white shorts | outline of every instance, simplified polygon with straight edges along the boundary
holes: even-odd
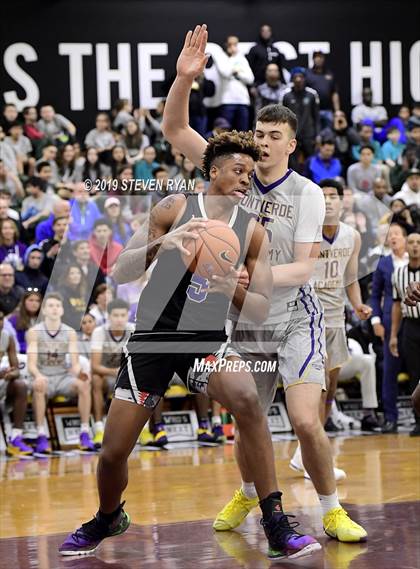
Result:
[[[268,412],[275,396],[278,383],[282,382],[285,390],[291,386],[303,383],[315,383],[321,385],[325,390],[325,331],[323,323],[323,313],[319,312],[307,318],[297,319],[271,326],[264,326],[260,329],[256,329],[255,325],[246,325],[241,323],[240,327],[232,330],[231,340],[233,348],[238,352],[243,360],[252,362],[250,367],[254,368],[254,362],[264,360],[277,361],[277,371],[263,373],[252,371],[263,409]]]
[[[327,359],[327,365],[328,371],[342,367],[350,357],[348,351],[347,340],[344,328],[326,328],[325,331]]]

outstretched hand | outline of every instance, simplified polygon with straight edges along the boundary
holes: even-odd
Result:
[[[209,57],[205,52],[208,36],[207,27],[204,23],[203,25],[197,25],[193,31],[188,31],[185,40],[183,48],[177,60],[177,72],[178,76],[184,76],[193,79],[199,76],[204,70]]]

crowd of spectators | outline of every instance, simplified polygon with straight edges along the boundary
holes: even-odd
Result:
[[[45,292],[60,292],[64,301],[63,322],[77,330],[81,340],[86,339],[86,331],[107,323],[106,303],[117,297],[125,300],[130,308],[130,321],[134,319],[136,300],[146,280],[117,287],[112,278],[112,267],[129,238],[146,220],[151,207],[167,194],[169,178],[185,184],[193,182],[194,191],[204,191],[205,183],[201,173],[188,159],[164,140],[161,130],[164,100],[154,109],[134,109],[130,101],[121,98],[115,102],[111,113],[99,112],[92,120],[92,128],[83,136],[79,128],[52,106],[27,107],[20,113],[14,104],[5,104],[0,116],[0,311],[7,317],[5,325],[16,337],[18,351],[26,353],[25,333],[36,321]],[[340,178],[345,184],[342,220],[357,229],[362,237],[360,272],[364,301],[372,299],[376,318],[368,325],[351,327],[362,345],[372,343],[377,355],[378,391],[383,380],[394,385],[404,362],[394,363],[387,347],[387,323],[381,321],[385,279],[377,275],[384,270],[382,257],[401,262],[406,261],[405,243],[407,234],[420,231],[420,104],[403,105],[394,116],[373,101],[371,88],[363,89],[361,103],[353,108],[350,116],[341,108],[339,88],[322,52],[313,53],[313,65],[308,69],[299,66],[286,71],[281,53],[274,47],[271,27],[263,25],[257,45],[245,56],[239,53],[237,36],[228,36],[224,54],[213,58],[221,79],[217,107],[206,108],[206,97],[214,97],[214,85],[203,76],[196,78],[190,100],[191,125],[207,137],[224,130],[252,128],[256,111],[266,104],[280,103],[291,108],[299,118],[298,147],[293,159],[293,167],[315,182],[328,178]],[[121,190],[123,181],[133,179],[143,184],[150,179],[160,183],[158,191],[129,193]],[[395,402],[391,402],[388,420],[395,423]],[[398,224],[395,238],[387,231],[391,223]],[[87,192],[84,183],[86,179],[94,181],[93,188]],[[387,397],[396,390],[385,388]]]

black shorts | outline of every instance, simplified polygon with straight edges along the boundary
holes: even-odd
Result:
[[[114,396],[118,399],[134,402],[147,408],[153,409],[164,395],[175,373],[179,376],[191,393],[207,393],[208,382],[211,371],[204,369],[196,369],[197,364],[203,360],[212,361],[238,354],[228,346],[226,334],[222,333],[189,333],[185,332],[164,333],[150,333],[134,332],[125,346],[122,356],[120,369],[116,380]]]

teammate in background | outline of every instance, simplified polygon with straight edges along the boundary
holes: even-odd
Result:
[[[358,260],[361,244],[360,234],[350,226],[340,221],[342,207],[343,187],[341,183],[333,179],[324,179],[320,183],[325,198],[326,212],[323,228],[323,237],[319,256],[312,279],[313,286],[324,308],[327,361],[326,366],[328,374],[328,387],[325,399],[325,407],[322,412],[321,420],[325,422],[329,415],[336,391],[338,376],[341,368],[349,358],[345,328],[345,307],[346,295],[358,317],[362,320],[368,319],[373,311],[370,307],[362,303],[360,287],[358,281]],[[362,430],[371,431],[379,427],[374,411],[378,405],[375,391],[364,412],[362,423]],[[291,468],[305,473],[299,444],[289,464]],[[343,479],[347,476],[342,469],[334,468],[336,481]]]
[[[104,427],[105,399],[113,390],[121,361],[121,356],[124,347],[135,328],[133,324],[128,322],[129,312],[129,306],[124,300],[116,299],[107,304],[108,323],[98,327],[93,331],[91,342],[91,360],[93,395],[93,412],[95,424],[94,428],[95,432],[94,440],[95,446],[100,447],[103,441]]]
[[[127,460],[141,430],[169,385],[174,373],[178,374],[192,393],[205,393],[221,402],[233,415],[241,430],[243,451],[257,488],[269,547],[269,558],[299,557],[321,548],[312,537],[298,534],[283,512],[275,474],[272,444],[267,422],[261,407],[252,375],[245,370],[238,372],[221,369],[194,371],[195,362],[224,361],[242,363],[226,342],[225,321],[231,302],[252,321],[264,322],[269,310],[272,280],[268,257],[268,242],[265,230],[237,205],[249,189],[255,160],[261,155],[250,133],[221,133],[206,146],[202,172],[210,182],[207,193],[169,196],[157,204],[151,213],[149,224],[134,235],[119,258],[113,276],[118,283],[127,282],[138,279],[157,257],[157,263],[139,300],[136,330],[126,347],[106,425],[104,439],[98,465],[99,511],[93,519],[68,536],[60,549],[61,554],[70,555],[93,552],[103,539],[126,531],[130,521],[120,502],[121,495],[127,484]],[[205,230],[207,220],[217,219],[228,224],[236,234],[240,243],[237,267],[244,265],[253,278],[247,291],[238,281],[240,271],[232,269],[229,275],[207,279],[186,269],[179,253],[188,254],[182,243],[184,239],[197,239],[196,230]],[[186,41],[187,45],[200,41],[198,33],[189,32]]]
[[[46,294],[41,311],[44,319],[41,323],[37,324],[27,332],[27,340],[28,370],[33,380],[32,384],[35,421],[37,432],[36,452],[49,454],[51,450],[44,426],[47,399],[60,395],[71,397],[77,395],[81,424],[80,441],[79,446],[81,450],[96,450],[89,434],[89,421],[91,405],[90,379],[88,375],[81,370],[77,348],[77,336],[75,331],[61,321],[64,312],[62,297],[57,293]],[[66,366],[66,355],[70,355],[71,367]]]
[[[324,337],[322,307],[309,283],[320,248],[325,207],[322,191],[314,183],[292,171],[288,166],[289,158],[296,148],[297,119],[293,112],[280,105],[269,105],[258,112],[254,138],[261,151],[261,158],[256,165],[250,193],[242,199],[242,207],[253,214],[266,227],[270,240],[269,258],[272,266],[274,288],[269,317],[259,329],[255,331],[255,325],[244,322],[243,314],[232,335],[233,344],[245,360],[266,359],[277,360],[283,381],[290,420],[301,443],[304,461],[320,499],[324,529],[328,535],[342,541],[361,541],[367,536],[366,530],[351,520],[339,502],[333,468],[331,448],[319,416],[322,390],[325,384],[323,341]],[[207,35],[206,26],[197,26],[193,33],[194,42],[189,31],[177,64],[177,76],[167,96],[162,127],[165,138],[201,168],[207,142],[189,126],[188,103],[193,80],[204,70],[208,58],[205,54]],[[245,459],[241,426],[235,438],[237,460],[242,476],[242,486],[217,517],[213,527],[220,531],[233,529],[241,524],[250,510],[258,505],[253,475]],[[277,389],[278,371],[272,374],[254,374],[260,400],[265,412],[269,410]],[[309,351],[302,355],[303,346]]]
[[[12,335],[4,329],[4,313],[0,311],[0,401],[5,399],[7,404],[12,404],[13,414],[13,426],[11,435],[7,445],[6,451],[9,456],[23,456],[32,454],[32,448],[25,444],[23,440],[23,424],[27,406],[27,388],[25,383],[19,376],[19,364],[16,352],[15,342]]]

